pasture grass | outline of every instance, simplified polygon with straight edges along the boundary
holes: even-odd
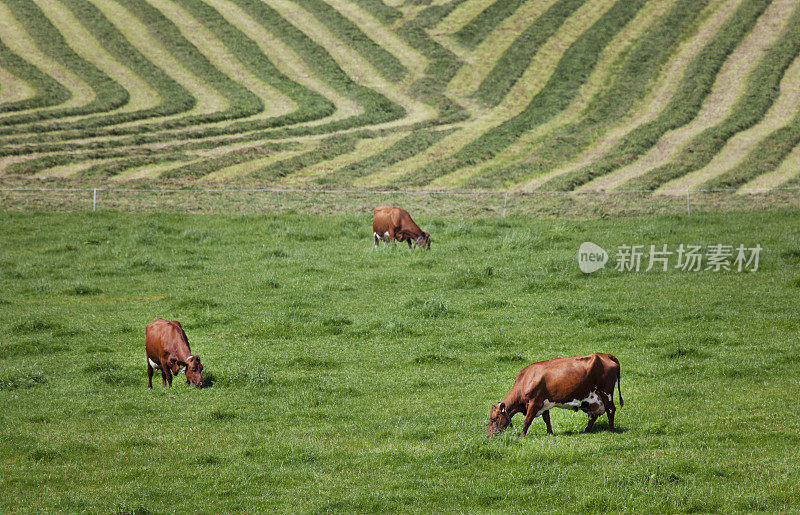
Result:
[[[464,218],[416,217],[422,228],[432,234],[432,251],[410,253],[401,245],[373,251],[368,210],[356,215],[211,215],[3,212],[0,249],[0,511],[359,511],[636,510],[682,512],[774,511],[795,509],[800,495],[798,408],[791,395],[797,388],[800,239],[796,210],[584,220],[517,217]],[[491,441],[484,436],[488,406],[505,395],[519,369],[531,361],[594,351],[612,352],[621,360],[624,406],[617,413],[618,432],[609,434],[604,417],[592,434],[580,434],[585,416],[565,411],[553,412],[554,436],[547,436],[538,418],[525,439],[516,438],[521,424]],[[621,244],[760,244],[763,248],[758,272],[616,272],[612,266],[587,277],[577,270],[575,255],[582,241],[594,241],[613,254]],[[208,387],[197,391],[178,378],[171,390],[146,388],[143,326],[157,316],[180,320],[204,365]]]

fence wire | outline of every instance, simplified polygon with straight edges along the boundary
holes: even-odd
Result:
[[[109,210],[127,212],[218,213],[242,214],[295,212],[316,214],[369,212],[375,207],[382,204],[398,205],[418,213],[440,216],[564,215],[594,217],[615,214],[676,213],[722,210],[756,210],[772,208],[800,208],[800,187],[756,190],[705,189],[661,191],[564,192],[560,191],[416,190],[371,190],[339,189],[321,190],[278,188],[159,189],[131,188],[21,188],[0,188],[0,209],[66,211]]]

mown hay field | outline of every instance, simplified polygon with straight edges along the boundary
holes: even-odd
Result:
[[[771,212],[603,219],[584,221],[506,217],[442,218],[419,215],[418,222],[432,234],[432,250],[409,252],[402,246],[371,250],[370,215],[216,215],[6,212],[0,215],[0,406],[0,511],[162,512],[167,511],[634,511],[792,511],[800,497],[797,387],[800,242],[795,210]],[[517,438],[518,427],[490,440],[484,435],[489,405],[503,398],[520,368],[536,360],[595,351],[611,352],[621,360],[624,406],[617,411],[618,432],[610,433],[604,417],[590,434],[580,434],[586,416],[561,409],[553,413],[554,436],[546,436],[542,420],[536,419],[526,439]],[[729,245],[762,246],[758,271],[685,271],[677,269],[630,272],[607,268],[586,276],[577,269],[576,251],[583,241],[595,242],[613,254],[620,245]],[[197,390],[177,379],[172,389],[146,388],[144,326],[157,316],[180,320],[203,363],[207,387]]]
[[[667,195],[702,189],[722,189],[741,193],[797,187],[800,180],[800,7],[795,0],[430,0],[416,1],[336,0],[2,0],[0,10],[0,187],[245,187],[563,191],[655,191]]]

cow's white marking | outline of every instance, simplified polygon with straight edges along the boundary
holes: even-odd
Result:
[[[535,414],[538,416],[554,407],[573,410],[576,409],[581,409],[584,402],[588,404],[587,408],[589,414],[599,416],[605,413],[605,407],[601,399],[596,391],[592,391],[585,399],[576,399],[563,403],[556,403],[546,399],[543,401],[543,407]]]
[[[153,360],[148,357],[147,359],[151,367],[156,369],[160,369],[161,367],[161,365],[153,361]]]

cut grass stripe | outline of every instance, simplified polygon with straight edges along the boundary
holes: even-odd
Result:
[[[783,159],[775,169],[769,172],[758,175],[751,181],[743,183],[738,191],[743,194],[756,190],[770,189],[784,186],[789,187],[796,187],[800,185],[797,179],[800,174],[800,144],[792,149],[785,155]],[[798,141],[800,141],[800,130],[796,130],[795,135]]]
[[[70,46],[81,59],[93,65],[113,81],[126,90],[128,97],[127,103],[114,112],[141,110],[146,110],[157,104],[160,99],[157,91],[135,73],[128,68],[103,46],[95,37],[91,31],[86,28],[63,3],[55,0],[33,0],[45,15],[50,23],[61,33]]]
[[[5,117],[0,120],[0,124],[4,126],[51,118],[109,111],[124,105],[129,99],[129,92],[91,63],[84,60],[68,45],[63,36],[53,25],[34,2],[27,0],[5,0],[5,5],[12,13],[14,17],[35,42],[38,48],[51,59],[60,63],[74,74],[84,79],[94,92],[94,98],[86,104],[70,108],[63,108]]]
[[[353,152],[359,138],[355,135],[349,135],[333,136],[324,140],[315,148],[307,152],[277,162],[248,174],[247,179],[250,180],[254,179],[260,183],[270,184],[297,171],[308,167],[320,162],[330,160],[340,155]]]
[[[621,143],[596,162],[584,169],[557,177],[543,185],[542,189],[570,191],[598,177],[632,162],[651,148],[667,131],[683,126],[694,118],[702,105],[703,101],[712,89],[716,75],[729,55],[752,28],[767,5],[767,0],[745,0],[720,29],[688,67],[674,96],[662,112],[652,121],[642,125],[624,137]]]
[[[247,40],[227,23],[216,11],[204,2],[195,0],[147,0],[174,23],[185,39],[194,45],[215,68],[251,93],[257,96],[263,108],[253,116],[261,118],[280,116],[292,111],[295,107],[294,102],[286,95],[274,88],[274,84],[278,82],[277,78],[266,74],[254,75],[250,70],[258,70],[258,65],[244,66],[241,61],[248,53],[230,51],[236,42],[241,45],[246,44]],[[269,67],[269,72],[277,73],[274,67]],[[266,60],[260,64],[266,64]]]
[[[320,111],[319,116],[334,116],[340,118],[359,115],[358,104],[331,87],[324,81],[317,78],[312,70],[297,53],[233,2],[226,0],[209,0],[209,4],[215,8],[226,21],[244,34],[249,42],[245,47],[247,55],[254,56],[253,66],[262,67],[266,69],[273,65],[282,75],[304,87],[303,96],[298,92],[296,101],[302,108],[311,110],[315,108]],[[252,43],[258,44],[258,50],[246,48]],[[335,113],[330,112],[335,108]]]
[[[301,6],[323,24],[340,40],[346,43],[371,64],[374,69],[385,78],[392,81],[400,81],[408,72],[407,68],[392,54],[380,46],[363,32],[359,26],[333,7],[339,5],[335,2],[332,6],[320,0],[293,0],[293,2]]]
[[[503,53],[476,91],[475,96],[488,106],[495,106],[502,100],[514,84],[523,74],[531,57],[537,52],[543,43],[555,33],[558,29],[586,0],[559,0],[550,7],[525,29]]]
[[[423,185],[460,168],[489,160],[514,142],[523,133],[546,122],[568,106],[576,96],[580,88],[590,75],[603,49],[634,15],[642,5],[643,1],[626,1],[620,0],[615,3],[593,24],[578,37],[563,53],[555,69],[543,87],[520,113],[486,132],[457,151],[451,159],[440,161],[415,171],[413,177],[406,178],[413,185]]]
[[[697,20],[686,32],[686,40],[680,44],[674,56],[670,58],[664,68],[653,81],[652,90],[634,107],[633,112],[612,126],[575,159],[556,166],[554,170],[543,173],[536,173],[516,184],[513,188],[524,191],[536,189],[553,178],[575,172],[600,159],[611,148],[615,148],[632,129],[655,119],[669,103],[690,63],[713,38],[717,31],[730,17],[741,0],[712,0],[709,6],[698,16]],[[526,166],[529,159],[522,157],[520,166]],[[495,161],[502,160],[506,154],[515,147],[511,146],[503,156],[498,157]]]
[[[56,80],[43,72],[15,53],[0,40],[0,67],[11,72],[33,90],[33,94],[27,98],[14,101],[7,101],[0,105],[0,113],[16,112],[53,106],[65,103],[71,96],[70,91]]]
[[[387,136],[371,139],[363,139],[358,141],[354,151],[349,153],[340,155],[333,159],[321,162],[286,176],[280,183],[285,185],[295,187],[301,186],[310,181],[333,174],[337,170],[344,168],[369,157],[382,152],[402,138],[406,136],[406,133],[399,132]]]
[[[143,0],[126,0],[125,4],[136,17],[149,28],[150,34],[154,36],[172,53],[174,57],[186,66],[191,67],[192,72],[206,84],[212,87],[230,102],[226,112],[217,115],[232,119],[253,115],[262,111],[264,107],[259,98],[244,87],[219,71],[198,49],[195,45],[187,40],[176,25],[153,6]]]
[[[514,16],[507,18],[493,31],[469,54],[470,58],[458,71],[447,86],[447,94],[458,99],[473,95],[488,74],[493,68],[499,56],[503,54],[515,40],[525,29],[557,0],[528,0],[519,8]],[[473,111],[478,111],[483,106],[476,106]],[[531,59],[527,57],[526,62]]]
[[[780,82],[779,95],[760,122],[749,129],[736,133],[706,166],[663,185],[663,190],[696,188],[707,182],[710,184],[702,187],[725,188],[733,188],[749,180],[749,174],[756,170],[749,170],[746,175],[741,175],[736,182],[727,184],[713,182],[724,175],[743,174],[744,170],[743,166],[748,167],[755,163],[750,162],[750,155],[762,149],[767,149],[768,156],[758,156],[758,173],[764,173],[772,168],[761,168],[771,162],[773,168],[786,152],[785,148],[791,148],[793,141],[783,142],[766,140],[772,133],[787,125],[787,114],[800,112],[800,56],[796,56]]]
[[[204,2],[181,1],[181,3],[211,30],[219,40],[229,51],[233,52],[238,60],[225,56],[225,50],[213,46],[215,39],[206,33],[204,39],[208,48],[204,51],[215,53],[212,57],[230,63],[235,68],[237,62],[241,61],[258,79],[250,78],[253,90],[258,92],[261,87],[256,81],[260,80],[290,97],[300,108],[296,111],[282,116],[272,117],[275,113],[263,112],[247,119],[248,126],[235,125],[236,130],[264,128],[302,122],[321,118],[332,113],[332,105],[324,97],[297,84],[282,75],[263,54],[255,43],[234,28]],[[163,120],[157,123],[141,125],[124,130],[117,126],[113,130],[114,134],[132,133],[140,131],[150,131],[173,126],[179,122],[167,123]],[[171,18],[176,21],[185,20],[184,25],[193,23],[185,12],[176,13],[172,11]],[[247,71],[233,69],[228,72],[240,78],[249,76]],[[268,105],[273,105],[281,99],[265,99]],[[266,118],[270,121],[253,125],[252,120],[261,120]],[[196,27],[192,32],[204,33],[204,27]],[[276,96],[270,91],[266,91],[264,95]]]
[[[393,144],[388,148],[357,162],[348,165],[315,180],[316,184],[328,186],[345,186],[351,183],[355,179],[372,175],[387,167],[394,165],[420,153],[454,131],[455,129],[443,130],[420,130],[414,131]]]
[[[0,57],[0,112],[9,111],[7,106],[12,105],[18,105],[23,102],[30,101],[30,99],[36,95],[36,90],[25,82],[7,71],[2,64],[2,57]]]
[[[229,178],[237,174],[256,169],[257,163],[273,157],[280,159],[285,151],[290,151],[295,148],[295,144],[271,143],[272,142],[242,147],[236,146],[229,149],[217,149],[211,154],[205,153],[201,159],[196,159],[180,167],[171,167],[160,174],[161,177],[171,179],[191,180],[201,178],[205,179],[216,178]],[[196,157],[202,154],[198,152]]]
[[[693,0],[681,0],[662,16],[630,50],[622,61],[606,91],[591,101],[578,120],[542,137],[543,141],[534,151],[534,156],[526,158],[526,162],[502,169],[494,169],[488,174],[481,175],[466,183],[467,187],[497,188],[518,182],[521,177],[538,175],[552,168],[565,159],[572,157],[612,124],[624,117],[630,110],[636,101],[644,96],[648,87],[684,33],[708,2]]]
[[[466,0],[446,16],[442,20],[436,27],[441,33],[450,35],[462,28],[483,11],[497,0]]]
[[[524,3],[524,0],[498,0],[487,7],[459,30],[453,34],[453,38],[463,45],[469,48],[474,48],[500,23],[505,19],[513,15],[517,8]]]
[[[783,25],[792,17],[796,2],[792,0],[776,0],[768,6],[753,28],[725,62],[716,79],[713,87],[697,115],[689,124],[664,135],[654,147],[638,161],[598,180],[611,188],[620,187],[627,178],[634,177],[624,188],[657,189],[674,179],[706,165],[734,134],[750,127],[761,120],[778,95],[780,80],[800,49],[800,30],[794,33]],[[593,187],[592,182],[585,187]]]
[[[59,59],[54,59],[40,49],[35,41],[15,18],[11,10],[4,4],[0,2],[0,19],[4,20],[0,25],[0,48],[7,50],[3,52],[5,63],[9,63],[13,69],[30,80],[37,81],[46,93],[50,90],[57,95],[49,105],[59,106],[51,111],[56,111],[85,105],[90,103],[94,98],[95,94],[90,85],[84,80],[60,63]],[[38,111],[38,119],[44,119],[46,110]],[[51,86],[54,82],[58,84],[58,89]],[[2,116],[3,120],[9,116]]]
[[[393,24],[402,18],[402,14],[396,9],[391,6],[386,4],[380,0],[352,0],[356,3],[363,9],[371,14],[385,25],[391,25]]]
[[[437,168],[449,156],[494,127],[522,112],[534,97],[539,93],[550,78],[564,52],[609,9],[614,0],[605,0],[597,2],[588,2],[582,6],[542,48],[532,60],[522,79],[516,82],[512,90],[499,106],[462,124],[458,131],[444,138],[440,142],[426,150],[404,161],[402,165],[392,170],[384,170],[356,180],[355,184],[359,186],[377,186],[392,183],[403,184],[410,180],[417,186],[416,178],[421,177],[418,170],[425,170],[434,167],[444,175],[462,166],[454,166],[452,170]]]
[[[456,122],[466,119],[469,115],[460,105],[452,101],[444,92],[446,85],[456,73],[461,64],[456,55],[429,36],[428,31],[462,3],[462,0],[456,0],[443,5],[427,7],[419,12],[417,16],[397,29],[398,33],[411,47],[416,49],[426,57],[429,63],[424,76],[414,81],[409,88],[416,97],[427,104],[435,107],[439,116],[424,123],[415,124],[417,128]]]
[[[337,38],[328,30],[326,26],[318,21],[306,10],[297,8],[293,3],[287,0],[272,0],[271,5],[279,14],[298,28],[321,47],[329,49],[330,54],[340,68],[346,72],[349,77],[358,78],[357,82],[369,91],[376,93],[403,108],[407,121],[411,123],[425,120],[434,115],[429,107],[411,98],[397,86],[388,82],[375,73],[373,67],[357,53],[338,43]]]
[[[570,124],[578,123],[585,114],[585,109],[609,90],[628,56],[645,35],[652,30],[652,25],[672,8],[678,0],[648,2],[637,14],[635,18],[624,27],[606,47],[591,74],[569,107],[547,122],[522,135],[502,153],[486,163],[463,168],[432,181],[425,188],[436,189],[457,187],[463,188],[477,177],[485,174],[487,181],[494,183],[487,188],[495,188],[505,180],[501,175],[514,167],[521,168],[535,159],[537,150],[554,139],[557,132],[565,130]],[[561,158],[576,150],[570,146]],[[499,174],[497,178],[503,180],[490,180]]]
[[[399,61],[403,68],[404,76],[409,73],[415,77],[423,74],[427,65],[427,59],[401,39],[391,30],[381,25],[379,21],[367,12],[361,9],[356,2],[349,0],[327,0],[328,4],[356,25],[364,34]]]
[[[735,168],[702,185],[711,188],[738,188],[773,187],[782,183],[792,172],[786,163],[797,162],[788,157],[797,153],[797,147],[800,143],[800,113],[796,112],[786,125],[772,132],[757,145]],[[763,179],[757,180],[763,175]]]

